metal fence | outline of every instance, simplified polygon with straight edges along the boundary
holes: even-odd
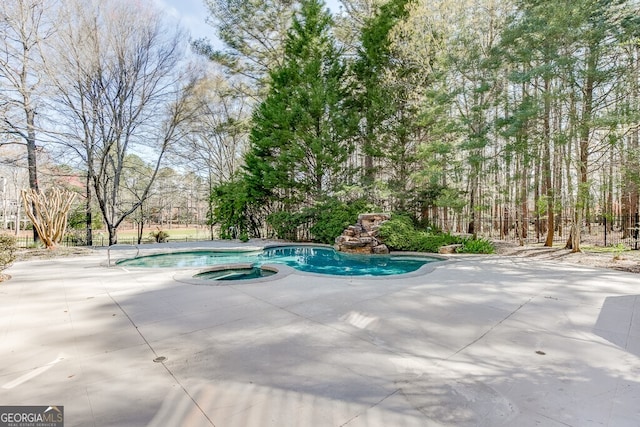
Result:
[[[613,217],[601,216],[585,222],[581,225],[581,244],[587,246],[604,247],[622,245],[630,249],[640,250],[640,214]],[[479,216],[475,220],[475,230],[477,235],[488,239],[517,242],[522,241],[527,244],[542,243],[546,241],[548,226],[547,217],[531,217],[520,219],[506,215],[502,217]],[[572,223],[572,219],[568,217],[557,216],[554,221],[554,228],[553,239],[555,243],[563,243],[568,240]],[[460,221],[455,223],[438,224],[444,229],[455,232],[466,232],[468,228],[468,223]],[[62,245],[70,247],[81,246],[87,246],[85,242],[75,236],[70,235],[63,238]],[[108,237],[102,235],[93,237],[92,246],[97,247],[108,246]],[[33,237],[17,237],[18,247],[29,247],[33,245]],[[190,242],[207,240],[202,238],[190,237],[170,238],[170,242]],[[136,237],[120,237],[117,243],[134,245],[138,243]],[[310,232],[306,229],[297,236],[302,239],[310,239]],[[141,243],[154,243],[153,239],[146,237]]]
[[[62,240],[61,245],[67,247],[82,247],[87,246],[85,241],[78,239],[73,236],[67,236]],[[32,236],[17,236],[16,241],[18,247],[27,248],[31,247],[35,244]],[[92,247],[104,247],[109,246],[109,242],[108,237],[105,236],[93,237]],[[122,238],[118,238],[118,244],[131,245],[137,245],[138,241],[136,237]],[[183,238],[170,238],[170,242],[189,242],[202,241],[202,238],[185,237]],[[141,243],[146,244],[155,243],[154,239],[144,238]]]
[[[638,250],[640,246],[639,238],[640,226],[640,218],[638,214],[614,217],[599,216],[581,224],[581,245],[604,247],[623,245],[627,248]],[[528,244],[545,242],[548,232],[548,221],[546,217],[531,217],[518,220],[510,217],[496,218],[487,218],[481,217],[477,222],[477,234],[490,239],[509,241],[522,241]],[[554,221],[553,242],[566,242],[569,238],[573,219],[568,217],[557,216]]]

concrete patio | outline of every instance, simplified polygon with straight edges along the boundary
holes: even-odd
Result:
[[[379,279],[319,277],[297,272],[267,283],[238,283],[226,286],[200,286],[179,281],[186,271],[107,268],[105,250],[90,256],[19,262],[6,272],[14,277],[0,285],[0,405],[64,405],[65,426],[150,426],[154,427],[243,426],[547,426],[640,426],[640,275],[494,256],[458,258],[438,264],[434,270],[421,276]]]

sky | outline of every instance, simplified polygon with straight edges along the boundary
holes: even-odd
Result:
[[[208,38],[211,42],[215,40],[215,29],[206,23],[206,20],[209,15],[208,9],[204,4],[204,0],[154,0],[162,9],[167,11],[172,16],[185,28],[190,31],[192,39]],[[325,2],[330,9],[335,12],[339,10],[339,0],[325,0]]]
[[[207,38],[210,40],[215,40],[215,32],[214,28],[207,24],[206,20],[209,14],[208,10],[203,0],[154,0],[163,10],[165,10],[181,24],[186,29],[191,33],[191,39]]]

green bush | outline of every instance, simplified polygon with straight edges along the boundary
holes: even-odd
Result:
[[[294,213],[282,211],[275,212],[267,216],[266,221],[273,229],[278,238],[295,241],[298,237],[297,232],[298,228],[305,224],[310,224],[309,230],[315,242],[331,244],[348,226],[356,223],[359,214],[371,209],[370,205],[364,200],[359,199],[348,203],[334,198],[328,198],[312,207],[303,209],[299,212]]]
[[[358,215],[371,209],[371,206],[364,200],[360,199],[347,203],[334,199],[329,199],[308,210],[309,216],[313,223],[310,229],[314,241],[321,243],[333,244],[335,240],[348,226],[356,223]]]
[[[15,254],[17,249],[16,239],[12,236],[0,234],[0,272],[10,266],[16,258]]]
[[[84,230],[86,227],[86,209],[84,205],[78,204],[69,212],[68,221],[68,228],[71,230]],[[103,218],[101,212],[97,209],[93,210],[91,215],[92,223],[91,227],[94,230],[102,229],[104,226]]]
[[[391,250],[408,250],[413,251],[418,244],[419,238],[415,235],[418,233],[414,226],[411,218],[403,215],[393,215],[391,219],[383,223],[380,227],[379,232],[379,236]]]
[[[413,251],[437,253],[441,247],[453,244],[458,244],[462,242],[461,238],[448,233],[438,234],[433,234],[425,232],[418,232],[414,240],[414,248],[409,249]]]
[[[462,242],[463,246],[457,251],[458,253],[479,254],[491,254],[495,253],[495,247],[492,242],[484,238],[477,239],[466,239]]]
[[[249,212],[250,208],[245,181],[237,177],[230,181],[220,184],[213,188],[210,197],[210,201],[212,209],[209,213],[209,225],[220,224],[221,239],[231,239],[236,238],[238,234],[249,233],[251,220]]]
[[[283,211],[279,211],[270,214],[267,216],[266,221],[273,229],[277,238],[294,241],[297,240],[297,228],[309,220],[306,215],[301,213],[294,213]]]
[[[411,218],[405,215],[395,215],[389,220],[382,224],[379,231],[379,236],[383,241],[391,250],[408,251],[437,253],[440,247],[452,244],[462,243],[464,239],[447,233],[436,233],[419,230],[415,227]]]

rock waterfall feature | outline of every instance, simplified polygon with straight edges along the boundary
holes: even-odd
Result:
[[[390,219],[390,215],[382,213],[369,213],[365,214],[360,214],[356,224],[350,226],[339,236],[335,239],[335,249],[342,252],[364,254],[388,254],[389,250],[386,245],[378,239],[378,231],[381,224]]]

